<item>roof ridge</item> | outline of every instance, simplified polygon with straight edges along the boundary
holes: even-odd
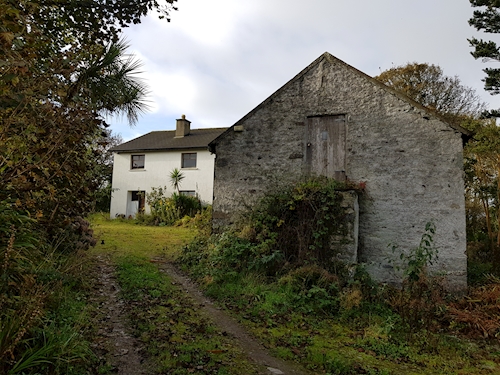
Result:
[[[445,123],[453,129],[461,133],[465,136],[469,137],[472,133],[458,125],[452,124],[445,119],[440,115],[433,112],[405,94],[398,91],[388,86],[365,73],[340,59],[327,51],[326,51],[317,58],[293,77],[275,91],[264,100],[236,122],[223,133],[210,142],[210,145],[214,144],[229,131],[229,129],[245,121],[262,107],[272,100],[277,95],[298,80],[314,67],[322,61],[326,60],[331,63],[339,63],[366,79],[373,84],[393,94],[402,100],[403,100]]]

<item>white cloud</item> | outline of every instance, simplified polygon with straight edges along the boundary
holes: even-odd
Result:
[[[154,112],[144,117],[141,123],[143,132],[173,127],[175,118],[184,112],[196,127],[229,126],[243,116],[323,53],[327,51],[369,75],[375,75],[393,66],[415,61],[439,64],[447,75],[458,75],[464,84],[475,88],[492,107],[500,107],[499,98],[490,96],[482,90],[483,65],[471,58],[467,38],[477,34],[467,23],[473,10],[466,1],[446,0],[377,0],[313,0],[307,3],[296,0],[254,0],[250,2],[237,2],[233,0],[179,0],[179,12],[173,12],[171,24],[152,15],[126,31],[134,50],[144,62],[144,69],[153,94]]]

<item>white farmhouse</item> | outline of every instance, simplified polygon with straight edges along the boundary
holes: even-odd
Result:
[[[133,216],[140,210],[144,209],[147,214],[150,210],[144,198],[145,194],[151,192],[152,188],[167,187],[167,196],[174,192],[170,179],[171,172],[176,168],[180,170],[185,177],[180,184],[180,194],[198,196],[202,202],[211,204],[213,199],[214,161],[215,156],[208,151],[208,144],[226,130],[225,128],[199,129],[190,130],[190,122],[183,116],[177,122],[175,131],[154,131],[110,149],[114,154],[112,186],[113,190],[111,202],[110,215],[112,219],[119,215]]]

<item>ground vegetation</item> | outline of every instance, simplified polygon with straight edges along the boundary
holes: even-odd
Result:
[[[95,244],[89,224],[84,218],[95,206],[96,194],[106,178],[103,143],[109,141],[110,136],[105,119],[105,114],[123,114],[133,124],[144,107],[147,90],[137,75],[140,64],[126,53],[127,44],[120,38],[119,30],[132,22],[137,24],[143,14],[162,6],[158,1],[133,2],[126,1],[0,0],[0,216],[0,255],[3,263],[0,272],[2,279],[0,302],[0,352],[1,372],[8,374],[61,374],[82,373],[73,369],[74,363],[84,359],[90,351],[79,346],[79,336],[78,311],[71,296],[78,291],[78,277],[72,281],[70,270],[78,264],[74,254]],[[169,13],[173,1],[166,1],[160,12]]]
[[[493,372],[499,370],[498,341],[494,338],[499,326],[495,325],[497,302],[492,291],[498,288],[497,280],[490,279],[487,287],[473,289],[470,297],[457,299],[447,294],[439,276],[431,273],[430,266],[436,259],[438,251],[434,244],[437,223],[429,223],[423,228],[421,242],[408,252],[395,251],[394,260],[403,275],[403,281],[398,289],[374,283],[361,265],[346,265],[335,261],[335,253],[328,242],[317,241],[322,236],[312,235],[306,246],[307,257],[298,257],[297,241],[292,235],[284,247],[279,240],[279,235],[300,226],[310,226],[312,233],[331,235],[314,217],[318,212],[331,214],[332,226],[338,227],[341,216],[335,215],[337,202],[333,199],[323,200],[335,183],[316,185],[315,180],[303,182],[284,191],[270,193],[244,215],[240,224],[228,231],[208,236],[199,236],[188,246],[184,248],[178,260],[179,264],[197,280],[208,295],[218,301],[244,324],[277,355],[285,359],[298,362],[313,373],[342,374],[392,374],[419,373],[438,374],[453,373],[472,374]],[[305,202],[315,210],[312,218],[299,208],[299,202]]]

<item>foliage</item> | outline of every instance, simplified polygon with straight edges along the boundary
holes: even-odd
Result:
[[[417,332],[423,328],[432,329],[433,322],[439,314],[439,310],[444,305],[443,298],[445,294],[443,286],[439,278],[430,274],[429,267],[438,259],[438,250],[434,244],[434,236],[436,232],[436,225],[432,222],[428,222],[425,228],[425,232],[422,236],[419,246],[413,249],[408,253],[401,252],[399,256],[399,263],[394,262],[397,269],[401,270],[404,276],[401,289],[390,298],[390,302],[393,307],[401,316],[404,329],[410,334]],[[398,246],[392,246],[393,252],[397,252]]]
[[[177,193],[180,194],[180,186],[182,181],[185,177],[185,175],[177,168],[175,168],[171,171],[170,176],[170,180],[172,185],[175,190],[177,190]]]
[[[431,221],[426,224],[425,231],[421,238],[419,246],[413,249],[407,254],[404,252],[400,252],[399,258],[400,264],[396,264],[397,270],[402,270],[405,278],[411,283],[418,282],[428,271],[428,266],[432,265],[434,261],[438,259],[438,250],[434,245],[434,237],[436,229],[436,225]],[[392,245],[392,252],[395,253],[398,249],[398,245]]]
[[[86,310],[74,298],[77,276],[73,277],[73,267],[81,255],[78,250],[95,244],[90,227],[82,217],[92,210],[96,196],[94,192],[103,187],[109,167],[103,160],[106,149],[104,143],[111,137],[102,116],[111,113],[125,113],[132,124],[144,107],[145,87],[135,75],[139,66],[132,57],[124,55],[127,45],[118,39],[118,30],[161,4],[154,0],[142,2],[123,1],[21,0],[0,0],[0,202],[0,253],[2,257],[0,296],[0,372],[10,374],[82,374],[76,363],[88,360],[91,355],[81,334],[88,328],[77,324]]]
[[[83,334],[90,328],[83,323],[86,310],[81,300],[81,291],[80,276],[74,271],[75,264],[80,263],[83,255],[61,255],[60,251],[46,244],[36,233],[36,221],[16,209],[14,204],[3,201],[0,205],[0,255],[2,260],[0,270],[0,372],[7,374],[79,374],[82,366],[93,358]]]
[[[131,0],[88,0],[84,2],[77,0],[38,0],[34,2],[37,11],[33,13],[34,22],[42,26],[44,31],[53,41],[55,49],[63,49],[69,42],[74,43],[85,44],[94,41],[101,43],[118,40],[122,29],[131,24],[139,24],[142,17],[151,11],[156,10],[160,18],[165,18],[170,21],[169,15],[172,10],[178,10],[172,5],[178,0],[147,0],[139,2]]]
[[[452,303],[448,309],[447,316],[457,330],[475,337],[497,337],[500,333],[500,279],[490,276],[484,285],[478,286],[472,289],[467,298]]]
[[[170,197],[166,197],[167,187],[154,188],[153,186],[150,193],[146,193],[146,201],[150,208],[151,212],[151,221],[157,225],[173,225],[185,216],[194,217],[197,213],[202,211],[201,201],[196,197],[179,194],[174,192]]]
[[[268,271],[273,273],[273,267],[282,267],[285,263],[302,264],[319,262],[327,267],[334,267],[336,253],[332,251],[332,236],[345,234],[346,229],[344,221],[346,214],[340,203],[343,196],[338,192],[347,188],[346,184],[324,177],[317,177],[266,195],[247,213],[243,215],[240,225],[240,237],[254,244],[258,250],[251,256],[265,263],[269,263]]]
[[[485,109],[485,104],[476,93],[474,89],[463,85],[457,76],[452,77],[444,75],[443,71],[439,66],[425,63],[409,63],[405,65],[391,68],[383,72],[375,78],[398,91],[402,92],[425,107],[440,115],[452,123],[460,125],[463,119],[469,117],[477,118]]]
[[[484,257],[477,257],[478,253],[471,253],[474,261],[492,261],[495,271],[498,272],[500,265],[500,181],[498,177],[500,170],[500,129],[493,120],[468,122],[467,126],[474,131],[474,135],[464,149],[465,161],[465,173],[467,206],[468,236],[470,241],[469,248],[482,244]]]
[[[465,337],[461,335],[464,324],[439,314],[432,326],[436,328],[435,334],[424,329],[413,334],[410,341],[401,326],[402,320],[399,315],[388,307],[388,301],[397,291],[387,287],[378,288],[362,268],[353,269],[353,276],[340,289],[340,295],[330,295],[331,300],[337,299],[338,309],[319,309],[318,303],[325,295],[313,291],[330,288],[328,279],[334,283],[337,275],[309,264],[287,271],[277,279],[253,272],[241,273],[236,277],[214,280],[208,271],[214,264],[205,260],[214,247],[217,236],[197,237],[195,244],[182,251],[191,257],[192,263],[181,263],[189,271],[195,271],[198,280],[207,293],[248,328],[268,349],[281,358],[299,363],[313,373],[366,374],[472,374],[496,372],[500,366],[498,342]],[[148,258],[160,255],[165,243],[181,243],[180,237],[187,229],[176,227],[165,228],[138,226],[132,221],[106,220],[100,215],[96,229],[106,240],[106,244],[96,246],[93,252],[118,255],[127,290],[137,294],[131,302],[134,316],[138,316],[137,325],[138,333],[147,343],[153,356],[166,359],[166,367],[176,363],[186,366],[178,371],[193,370],[179,351],[186,351],[194,361],[199,361],[207,347],[205,337],[212,337],[210,331],[189,310],[193,306],[179,295],[179,304],[171,304],[163,290],[171,290],[172,282],[165,278],[165,289],[161,285],[162,276],[156,273],[154,266],[161,265],[161,261],[148,262]],[[320,299],[311,299],[309,304],[297,302],[297,294],[307,295],[307,287]],[[154,338],[167,332],[184,341],[182,345]],[[179,315],[185,316],[191,330],[179,325]],[[166,255],[175,257],[173,249],[169,246]],[[174,351],[179,357],[166,357]],[[170,234],[168,238],[158,236],[166,232]],[[142,304],[143,300],[152,302],[146,306]],[[188,350],[195,347],[200,350],[192,352]],[[180,306],[187,306],[185,314]],[[469,301],[470,307],[478,302]],[[201,334],[197,335],[196,328],[200,328]],[[171,344],[176,346],[171,349],[166,347]],[[169,304],[163,309],[161,304]],[[157,350],[162,345],[163,350]]]
[[[66,230],[73,217],[85,215],[92,209],[94,194],[103,184],[104,176],[100,160],[105,151],[100,145],[102,138],[110,138],[101,115],[108,113],[123,112],[133,121],[142,108],[145,92],[144,86],[135,76],[137,65],[131,58],[125,56],[126,43],[121,42],[102,44],[93,43],[75,44],[65,41],[66,48],[59,50],[56,45],[63,40],[51,38],[48,24],[41,24],[34,21],[49,4],[26,1],[14,2],[2,0],[0,4],[0,47],[3,63],[0,68],[0,173],[2,180],[0,199],[13,199],[18,208],[29,212],[43,227],[52,238],[59,236],[61,230]],[[67,27],[57,17],[63,2],[54,2],[50,7],[56,27]],[[77,16],[81,18],[93,13],[90,8]]]
[[[481,8],[474,10],[473,17],[469,20],[469,24],[479,31],[483,31],[487,33],[500,33],[500,11],[499,13],[500,3],[496,0],[470,0],[471,6],[475,8]],[[500,57],[499,48],[495,41],[486,41],[481,39],[473,38],[468,40],[474,51],[470,53],[476,59],[483,59],[483,61],[499,61]],[[484,80],[485,84],[485,89],[494,95],[500,93],[500,69],[496,68],[487,68],[483,71],[487,74]],[[490,111],[491,116],[498,117],[498,110]]]

